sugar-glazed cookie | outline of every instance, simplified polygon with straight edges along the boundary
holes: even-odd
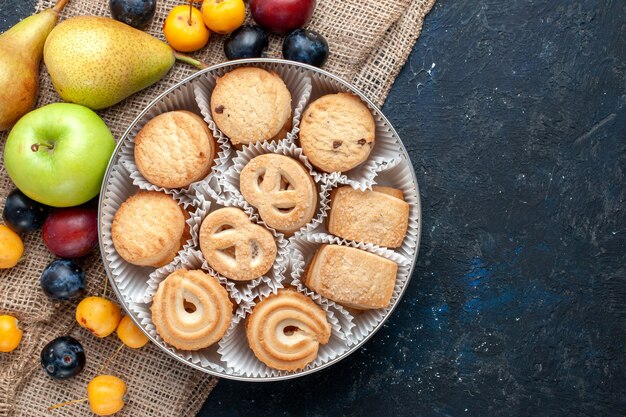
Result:
[[[233,305],[229,298],[227,291],[220,285],[217,278],[199,270],[178,269],[161,282],[155,295],[151,306],[152,320],[158,333],[164,341],[178,349],[187,350],[197,350],[210,346],[222,338],[229,326],[233,316]]]
[[[344,172],[356,167],[367,159],[375,143],[375,123],[372,115],[366,105],[357,97],[348,93],[338,93],[323,96],[309,105],[303,115],[301,123],[299,140],[304,153],[313,165],[326,172]]]
[[[251,222],[247,215],[240,208],[228,207],[211,212],[203,221],[200,229],[199,238],[200,248],[205,258],[211,267],[219,273],[228,278],[238,281],[248,281],[259,277],[269,271],[275,260],[277,253],[277,248],[272,234],[265,228]]]
[[[303,368],[317,357],[319,346],[328,343],[331,332],[331,327],[327,320],[325,311],[309,298],[304,295],[291,290],[280,290],[277,294],[273,294],[259,302],[254,308],[246,323],[246,331],[248,342],[256,357],[269,367],[281,370],[294,371]]]
[[[256,207],[263,221],[269,226],[283,233],[292,234],[312,220],[317,206],[317,192],[313,179],[299,162],[287,156],[276,154],[263,154],[252,159],[243,169],[240,176],[240,190],[247,202]]]
[[[217,79],[215,88],[212,93],[210,103],[212,116],[219,129],[236,145],[245,144],[274,139],[280,140],[285,137],[277,137],[282,130],[290,125],[291,107],[291,95],[284,82],[277,74],[256,67],[243,67],[234,70]]]

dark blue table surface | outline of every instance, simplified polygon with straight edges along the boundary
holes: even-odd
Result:
[[[410,57],[383,109],[401,136],[409,152],[421,189],[423,212],[422,242],[417,267],[405,296],[393,316],[365,346],[339,364],[311,376],[284,382],[255,384],[221,380],[198,416],[339,416],[490,416],[531,415],[622,416],[626,414],[626,178],[626,2],[622,0],[438,0]],[[31,12],[33,1],[1,0],[0,31]]]

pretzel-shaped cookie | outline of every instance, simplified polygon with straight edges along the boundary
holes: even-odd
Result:
[[[284,155],[272,154],[264,154],[254,158],[243,168],[240,178],[240,190],[247,202],[256,207],[261,217],[267,225],[283,233],[292,234],[312,220],[317,204],[317,194],[315,185],[312,178],[298,161]]]
[[[252,223],[246,214],[238,208],[230,207],[217,210],[209,214],[204,220],[200,228],[199,239],[201,251],[210,266],[225,277],[238,281],[248,281],[259,277],[266,273],[272,266],[275,260],[277,252],[276,244],[272,235],[269,231],[261,226]]]

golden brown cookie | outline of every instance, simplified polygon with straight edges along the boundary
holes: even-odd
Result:
[[[199,234],[199,241],[201,250],[206,260],[213,269],[224,276],[237,281],[248,281],[259,277],[268,272],[274,263],[277,252],[276,244],[272,235],[266,228],[252,223],[248,217],[242,210],[232,207],[227,207],[212,212],[203,220]]]
[[[328,231],[333,234],[342,238],[394,248],[401,246],[407,231],[409,212],[409,205],[404,201],[402,191],[387,187],[375,187],[371,190],[363,191],[355,190],[349,186],[344,186],[333,190],[331,194],[331,206],[328,221]]]
[[[137,265],[159,267],[163,266],[171,262],[182,247],[189,233],[186,221],[186,214],[172,197],[164,193],[151,191],[140,191],[121,204],[114,216],[111,230],[113,243],[116,250],[121,257],[128,262]]]
[[[222,338],[229,326],[233,316],[233,305],[229,298],[227,291],[221,286],[217,278],[198,270],[191,270],[181,269],[175,271],[160,283],[151,307],[152,319],[157,332],[165,342],[179,349],[186,350],[197,350],[210,346]]]
[[[139,132],[135,138],[134,156],[137,167],[141,174],[151,183],[161,187],[170,188],[181,188],[204,178],[209,174],[216,152],[216,144],[208,127],[202,118],[190,111],[171,111],[157,116],[150,120]]]
[[[291,95],[284,82],[277,74],[256,67],[243,67],[234,70],[217,79],[216,84],[211,96],[211,110],[212,116],[217,126],[235,145],[252,143],[274,139],[281,139],[285,137],[276,137],[285,126],[290,126],[291,106]]]
[[[287,156],[275,154],[264,154],[254,158],[243,168],[240,178],[240,190],[247,202],[256,207],[263,221],[270,227],[287,234],[292,234],[312,220],[317,206],[317,192],[313,179],[299,162]]]
[[[375,254],[351,247],[335,245],[322,245],[315,254],[307,269],[304,281],[306,286],[316,292],[342,305],[360,310],[384,308],[389,305],[395,284],[397,269],[397,263]]]
[[[310,104],[304,112],[300,126],[300,133],[299,140],[304,153],[313,165],[326,172],[347,171],[364,162],[368,157],[375,143],[375,132],[376,128],[374,119],[367,106],[357,97],[348,93],[338,93],[323,96]]]
[[[281,290],[276,294],[270,295],[255,306],[246,323],[246,331],[248,342],[256,357],[268,366],[275,369],[293,371],[303,368],[317,357],[319,346],[328,343],[331,332],[331,327],[327,320],[325,311],[309,298],[304,295],[291,290]]]

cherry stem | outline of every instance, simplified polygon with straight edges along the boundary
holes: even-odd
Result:
[[[108,281],[108,275],[107,277],[105,273],[105,279],[103,293],[103,298],[106,298],[107,289]]]
[[[42,144],[36,143],[32,145],[31,146],[31,151],[35,152],[39,151],[40,147],[44,147],[51,151],[54,150],[54,146],[43,143]]]
[[[80,403],[82,403],[88,400],[88,398],[81,398],[83,399],[71,400],[73,401],[68,401],[61,403],[48,407],[48,411],[51,411],[55,409],[63,407],[69,405]]]
[[[176,52],[178,51],[173,51],[174,55],[176,59],[186,63],[195,67],[199,69],[203,69],[208,68],[208,65],[201,61],[193,58],[189,56]]]
[[[101,367],[98,372],[98,374],[101,374],[109,363],[110,363],[121,350],[124,346],[124,343],[122,343],[116,350],[104,363]]]
[[[190,0],[189,3],[189,12],[188,25],[191,26],[192,26],[192,16],[193,0]]]
[[[69,1],[70,0],[58,0],[52,10],[57,13],[57,14],[61,12]]]

